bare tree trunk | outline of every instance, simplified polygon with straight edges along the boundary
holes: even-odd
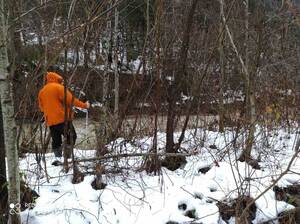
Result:
[[[224,26],[222,18],[222,16],[224,13],[224,2],[222,1],[220,5],[220,21],[219,30],[220,34],[219,39],[219,57],[220,69],[219,94],[219,131],[222,132],[224,131],[224,122],[225,110],[223,100],[224,102],[224,96],[223,98],[224,90],[225,75],[224,62],[224,58],[225,60],[224,53]]]
[[[15,205],[20,203],[20,181],[19,177],[18,156],[16,141],[17,131],[15,122],[14,117],[14,110],[11,80],[7,71],[8,62],[7,47],[6,42],[8,33],[6,23],[6,15],[3,13],[1,13],[0,22],[0,41],[1,45],[3,45],[0,49],[0,92],[3,121],[4,136],[5,142],[5,147],[7,159],[8,181],[8,203]],[[8,224],[17,224],[21,222],[19,213],[18,212],[15,214],[10,214]],[[5,12],[4,7],[4,1],[2,0],[0,6],[1,12]]]
[[[246,84],[246,114],[247,118],[249,121],[250,125],[248,135],[246,142],[246,147],[243,152],[240,158],[241,161],[250,161],[251,159],[251,154],[252,148],[254,141],[256,118],[255,100],[255,96],[253,82],[253,77],[251,77],[249,70],[249,53],[248,49],[249,39],[249,0],[245,0],[245,41],[244,45],[245,49],[245,66],[248,72],[247,73],[245,78]]]
[[[8,59],[10,63],[10,70],[12,71],[16,70],[17,66],[19,66],[21,62],[21,58],[22,44],[20,33],[20,26],[21,20],[14,21],[14,19],[18,17],[20,13],[21,9],[21,2],[23,1],[12,0],[8,0],[10,1],[6,1],[7,7],[9,12],[7,16],[10,26],[8,30],[9,39],[8,40]]]
[[[146,45],[149,40],[150,24],[150,0],[146,0],[146,30],[145,47]],[[146,52],[143,57],[144,58],[143,63],[143,75],[146,75],[147,73],[148,58],[147,58],[149,54],[148,55],[149,50],[147,46],[145,49],[145,53]]]
[[[96,156],[101,156],[105,155],[106,151],[106,149],[105,145],[107,144],[108,134],[108,127],[107,122],[108,116],[108,109],[107,100],[108,90],[109,78],[107,72],[108,74],[108,61],[106,62],[107,64],[104,73],[102,91],[102,102],[103,104],[102,109],[102,113],[100,116],[99,121],[99,125],[96,129],[97,143],[97,147]],[[102,166],[100,160],[96,165],[95,167],[96,173],[94,181],[93,180],[92,187],[95,189],[102,189],[106,186],[103,182],[102,177],[102,175],[104,171],[104,167]]]
[[[103,76],[102,97],[102,112],[99,116],[99,127],[96,128],[97,144],[97,149],[96,156],[102,156],[107,152],[106,147],[106,145],[108,141],[109,130],[108,129],[108,117],[109,107],[107,97],[108,99],[109,83],[109,76],[108,72],[110,65],[110,61],[109,56],[111,52],[111,46],[108,46],[106,57],[106,61],[105,62],[106,64]],[[102,165],[100,161],[96,164],[95,168],[96,172],[95,178],[91,186],[95,189],[102,189],[106,186],[103,182],[102,175],[104,171],[104,167]],[[111,16],[109,12],[106,26],[107,32],[111,32]]]
[[[10,81],[9,81],[8,77],[5,79],[0,78],[1,98],[2,109],[3,119],[3,124],[5,140],[5,144],[7,160],[8,178],[8,191],[9,189],[8,196],[9,204],[17,205],[20,201],[20,182],[19,178],[18,155],[16,142],[17,131],[14,118],[14,111],[12,97],[12,90]],[[12,215],[9,219],[11,223],[19,223],[20,219],[19,215]],[[3,75],[3,71],[6,67],[3,70],[3,65],[0,60],[0,71]]]
[[[97,156],[100,156],[105,154],[105,145],[107,144],[108,138],[108,122],[107,124],[108,118],[108,101],[107,103],[108,91],[109,80],[108,71],[108,62],[105,63],[107,63],[106,68],[103,75],[102,97],[102,104],[103,102],[102,109],[102,113],[100,114],[99,121],[99,126],[97,129],[97,134],[96,132],[97,140]]]
[[[107,152],[106,150],[106,146],[108,139],[108,122],[107,124],[108,116],[108,106],[107,102],[108,90],[109,81],[108,72],[108,66],[109,62],[107,60],[107,62],[103,77],[103,86],[102,101],[103,105],[102,108],[102,112],[100,115],[99,123],[99,127],[96,129],[97,143],[97,147],[96,156],[102,156]],[[102,175],[104,171],[104,167],[102,165],[100,160],[96,165],[95,167],[96,173],[94,181],[92,183],[92,187],[95,189],[101,189],[105,188],[106,184],[103,183]]]
[[[83,41],[83,51],[84,61],[83,65],[84,63],[84,68],[88,68],[90,59],[90,50],[88,44],[89,46],[88,40],[89,30],[89,26],[86,26],[84,30]]]
[[[251,158],[251,154],[252,146],[254,141],[255,125],[256,120],[255,101],[255,93],[253,87],[253,77],[250,76],[249,68],[248,63],[249,59],[248,50],[248,35],[249,37],[248,30],[248,18],[248,0],[246,1],[245,10],[245,46],[246,48],[245,57],[247,59],[243,60],[243,59],[237,48],[235,44],[231,33],[228,26],[224,13],[220,16],[222,17],[226,32],[233,49],[235,52],[237,57],[240,62],[244,76],[244,78],[246,85],[246,93],[247,107],[246,109],[250,123],[249,133],[246,142],[246,147],[241,155],[239,159],[240,161],[253,162]],[[221,5],[224,5],[224,0],[219,0]]]
[[[175,73],[175,78],[174,83],[172,83],[168,92],[168,111],[166,137],[166,152],[170,153],[172,152],[176,152],[174,146],[174,134],[176,110],[176,101],[180,93],[175,89],[180,87],[185,85],[184,84],[187,80],[186,69],[186,65],[190,39],[190,35],[193,23],[193,19],[196,7],[199,1],[193,0],[188,12],[186,23],[186,27],[183,35],[183,39],[177,63],[178,66]]]
[[[187,75],[186,68],[188,53],[190,42],[190,37],[193,24],[194,21],[193,18],[196,11],[197,4],[200,2],[197,0],[193,0],[189,8],[186,19],[185,29],[183,35],[181,48],[179,54],[177,58],[177,67],[175,73],[174,82],[170,86],[168,92],[168,106],[166,134],[166,153],[177,153],[184,136],[185,131],[189,120],[189,115],[187,115],[183,129],[180,137],[178,143],[175,144],[174,139],[175,124],[176,112],[176,101],[179,99],[180,93],[176,88],[185,87],[188,81],[188,77]],[[185,157],[178,157],[172,158],[166,157],[163,163],[163,165],[172,170],[176,170],[179,167],[186,162]]]
[[[159,160],[157,156],[157,145],[158,141],[157,137],[158,127],[158,118],[161,97],[161,23],[163,8],[163,2],[162,0],[158,0],[154,3],[156,4],[155,27],[155,49],[156,47],[155,62],[156,67],[155,76],[155,98],[153,103],[154,111],[154,121],[153,140],[152,147],[150,150],[155,154],[152,156],[150,156],[146,158],[144,166],[147,172],[149,173],[154,172],[155,175],[158,175],[160,171],[160,167]],[[149,25],[148,23],[147,26]]]
[[[7,184],[6,175],[6,170],[5,153],[4,136],[3,123],[3,119],[1,107],[1,100],[0,103],[0,206],[0,224],[8,223],[7,222],[7,207],[6,209],[7,203],[7,189],[6,182]]]
[[[97,156],[104,155],[105,151],[105,144],[107,144],[109,132],[108,134],[108,112],[109,107],[107,97],[108,99],[109,83],[109,76],[108,72],[110,65],[109,57],[111,46],[108,46],[105,64],[106,62],[106,64],[103,76],[102,97],[102,113],[100,114],[99,121],[99,126],[96,130],[97,142]],[[110,14],[108,14],[108,18],[106,26],[107,32],[110,32],[111,28],[111,20]]]
[[[63,161],[64,172],[67,173],[69,169],[68,162],[69,161],[67,161],[71,154],[70,147],[68,144],[67,137],[69,129],[68,128],[68,124],[69,116],[70,114],[68,114],[67,95],[68,88],[67,73],[68,70],[67,65],[68,67],[67,60],[67,54],[68,50],[66,45],[65,40],[63,40],[64,46],[65,44],[64,55],[64,70],[63,74],[64,86],[64,97],[63,101],[64,109],[64,129],[63,148],[63,153],[64,163]],[[70,105],[70,113],[71,113],[72,108]],[[72,137],[69,138],[72,139]]]
[[[119,104],[119,82],[118,63],[118,22],[119,24],[118,20],[119,16],[118,7],[115,7],[114,16],[115,21],[114,22],[114,80],[115,84],[114,89],[114,114],[116,122],[118,120]]]

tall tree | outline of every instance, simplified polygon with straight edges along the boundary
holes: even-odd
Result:
[[[224,115],[225,115],[224,100],[223,93],[224,95],[225,75],[225,69],[224,62],[225,58],[224,51],[224,26],[222,18],[222,16],[224,13],[224,7],[223,3],[225,2],[221,2],[220,7],[220,15],[219,34],[219,63],[220,69],[219,88],[219,131],[222,132],[224,131]]]
[[[158,117],[160,108],[161,98],[161,70],[162,72],[161,65],[161,48],[162,24],[163,2],[162,0],[156,0],[155,3],[156,10],[155,19],[155,46],[156,50],[155,55],[155,62],[156,70],[154,74],[155,74],[155,97],[154,102],[153,104],[155,113],[154,116],[154,120],[153,141],[153,145],[151,149],[152,152],[156,154],[157,152],[157,146],[158,140],[157,142],[158,122]],[[158,158],[156,155],[147,158],[145,162],[145,167],[147,172],[154,172],[155,175],[159,174],[160,170],[160,166]]]
[[[6,171],[5,152],[4,137],[3,122],[1,106],[1,100],[0,103],[0,205],[1,203],[0,210],[0,223],[6,223],[7,221],[7,213],[6,209],[7,203],[7,188]]]
[[[249,47],[248,49],[249,41],[249,0],[245,0],[244,2],[245,8],[244,15],[245,13],[245,42],[244,40],[245,57],[244,62],[245,60],[245,69],[244,73],[245,73],[246,95],[246,115],[250,123],[247,140],[246,141],[246,147],[243,152],[240,158],[241,161],[245,161],[248,162],[252,160],[251,155],[252,148],[254,141],[255,130],[256,118],[255,97],[254,84],[254,73],[252,74],[250,73],[249,64]]]
[[[254,141],[255,128],[256,120],[255,101],[254,82],[254,76],[255,72],[251,73],[250,74],[249,63],[249,22],[249,1],[247,0],[244,3],[245,10],[244,8],[245,22],[245,37],[244,42],[245,54],[244,58],[238,49],[228,25],[224,14],[224,10],[221,10],[221,15],[228,38],[233,49],[241,65],[245,84],[246,100],[246,112],[247,120],[249,121],[249,125],[248,134],[246,142],[246,146],[239,159],[241,161],[245,161],[254,166],[258,166],[257,162],[251,158],[251,152]],[[224,5],[224,0],[219,0],[221,7],[225,6]]]
[[[7,158],[8,188],[8,203],[15,205],[20,203],[20,181],[19,177],[18,156],[16,141],[17,130],[14,118],[14,110],[12,90],[12,78],[9,74],[7,70],[9,63],[8,64],[7,43],[8,31],[6,22],[7,18],[5,12],[4,0],[1,0],[0,5],[1,16],[0,19],[0,41],[1,45],[0,52],[0,90],[1,104],[3,119],[4,138],[6,154]],[[13,213],[9,215],[8,224],[17,224],[21,222],[19,213]]]
[[[183,32],[182,43],[180,47],[179,54],[177,57],[176,68],[175,74],[174,81],[169,87],[168,92],[168,110],[167,114],[166,135],[166,153],[177,153],[184,136],[184,128],[177,144],[174,140],[174,135],[176,119],[176,102],[179,101],[182,87],[185,88],[188,78],[187,66],[188,58],[188,52],[190,47],[190,43],[191,33],[194,22],[194,15],[196,11],[197,6],[199,2],[198,0],[192,0],[187,13],[185,23],[185,27]],[[186,161],[180,157],[176,160],[167,157],[163,164],[170,169],[175,170]],[[185,122],[188,123],[188,118]]]
[[[118,8],[119,7],[115,6],[114,13],[114,53],[113,51],[114,58],[113,63],[114,61],[114,83],[115,81],[114,88],[114,111],[115,119],[118,120],[119,106],[119,81],[118,62],[119,58],[118,39],[118,31],[119,17],[119,13]],[[117,1],[114,3],[117,4]]]

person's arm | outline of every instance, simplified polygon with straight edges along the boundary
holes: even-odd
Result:
[[[81,108],[88,109],[88,103],[84,103],[78,99],[72,95],[72,94],[68,89],[67,94],[67,105],[70,106],[72,102],[73,99],[73,106]],[[74,99],[72,98],[74,97]]]
[[[67,106],[70,107],[72,102],[72,106],[79,107],[79,108],[88,109],[90,105],[89,106],[89,102],[84,103],[75,97],[73,95],[68,89],[67,92],[67,98],[66,96]],[[61,85],[60,90],[60,95],[59,93],[60,99],[63,103],[64,99],[64,87],[65,86]]]

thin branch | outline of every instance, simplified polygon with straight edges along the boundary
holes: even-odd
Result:
[[[224,13],[221,13],[221,17],[223,21],[226,32],[229,38],[231,44],[241,64],[243,70],[247,78],[248,81],[249,74],[248,70],[243,59],[242,58],[242,57],[239,52],[235,44],[231,33],[228,26],[227,21],[224,15]],[[219,0],[220,2],[220,4],[224,5],[224,0]]]

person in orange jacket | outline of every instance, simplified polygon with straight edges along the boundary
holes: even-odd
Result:
[[[46,83],[44,87],[40,90],[38,95],[39,105],[41,112],[43,112],[47,127],[49,125],[52,141],[52,147],[54,154],[56,158],[52,165],[61,165],[62,149],[62,135],[64,135],[65,119],[65,111],[64,102],[65,98],[63,82],[63,78],[58,74],[54,72],[47,72],[46,79]],[[80,107],[78,108],[88,109],[90,106],[89,102],[82,102],[72,95],[72,94],[68,89],[66,99],[68,121],[67,122],[68,125],[67,130],[67,144],[75,143],[77,137],[75,129],[72,123],[73,117],[74,117],[71,106]],[[73,140],[71,143],[71,135]]]

